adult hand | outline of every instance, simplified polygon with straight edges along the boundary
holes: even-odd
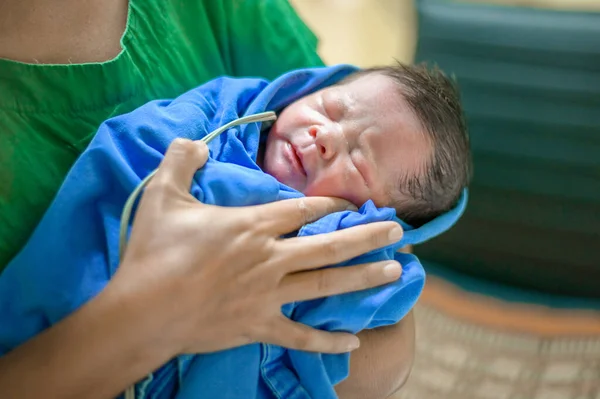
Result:
[[[344,268],[316,269],[346,260],[401,239],[402,231],[395,222],[376,223],[318,236],[281,239],[282,235],[329,213],[351,207],[350,203],[337,199],[312,197],[243,208],[224,208],[202,204],[188,193],[194,173],[206,163],[208,151],[203,143],[177,139],[170,147],[157,173],[143,195],[123,263],[116,274],[112,288],[141,295],[155,323],[149,330],[174,353],[191,352],[198,353],[215,351],[255,342],[266,342],[294,349],[334,353],[345,352],[358,347],[358,339],[351,334],[319,331],[292,321],[282,315],[281,306],[286,303],[305,300],[373,287],[395,280],[401,275],[401,266],[395,262],[375,263]]]
[[[313,270],[339,262],[400,239],[402,232],[395,223],[375,223],[319,236],[285,239],[280,236],[328,213],[347,208],[349,204],[340,200],[314,197],[243,208],[222,208],[199,203],[188,192],[193,175],[207,160],[207,149],[203,144],[177,140],[171,145],[158,172],[142,197],[125,257],[116,274],[101,293],[65,319],[0,358],[0,390],[6,398],[35,398],[42,397],[99,399],[113,397],[178,354],[210,352],[258,341],[273,343],[291,348],[333,353],[351,350],[358,345],[357,338],[349,334],[323,332],[292,322],[281,314],[281,304],[373,287],[397,279],[401,271],[399,264],[368,264],[343,268]]]

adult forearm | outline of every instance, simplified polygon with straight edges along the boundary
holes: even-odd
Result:
[[[167,360],[169,356],[162,345],[150,343],[148,334],[143,334],[144,330],[151,327],[138,317],[140,309],[133,309],[129,301],[117,292],[107,290],[68,318],[0,358],[0,392],[4,398],[84,398],[88,399],[112,398]]]
[[[364,331],[358,334],[362,346],[351,354],[350,374],[348,378],[335,387],[340,399],[384,399],[390,396],[404,385],[411,371],[415,352],[415,326],[412,311],[405,318],[396,325]]]

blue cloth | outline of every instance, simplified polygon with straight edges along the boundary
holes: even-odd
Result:
[[[295,99],[332,84],[356,70],[350,65],[292,71],[275,80],[219,78],[192,90],[173,100],[153,101],[128,114],[107,120],[67,176],[55,199],[27,244],[0,276],[0,355],[62,319],[99,293],[115,273],[118,265],[118,238],[120,213],[127,197],[143,178],[159,164],[170,142],[177,137],[196,139],[238,117],[268,110],[280,110]],[[270,345],[254,344],[213,354],[180,356],[162,367],[136,386],[139,397],[158,398],[260,398],[336,398],[333,385],[347,377],[349,356],[305,353]],[[406,231],[401,243],[355,258],[347,264],[396,258],[404,267],[400,281],[378,288],[283,306],[283,314],[297,321],[326,330],[356,332],[398,322],[413,306],[421,293],[425,278],[423,268],[414,255],[395,253],[399,247],[424,241],[448,229],[462,215],[466,202],[466,191],[457,208],[416,230],[403,223]],[[226,206],[240,206],[266,203],[303,195],[262,172],[255,162],[260,138],[260,124],[253,123],[230,129],[210,144],[210,158],[205,167],[196,173],[191,189],[192,194],[202,202]],[[302,228],[298,235],[320,234],[374,221],[396,220],[394,209],[378,209],[368,201],[356,212],[347,211],[332,214]]]

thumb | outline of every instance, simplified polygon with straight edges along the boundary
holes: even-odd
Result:
[[[204,166],[208,158],[208,147],[203,141],[193,141],[186,139],[177,138],[170,144],[154,178],[157,183],[167,185],[173,185],[178,189],[184,191],[189,191],[193,177],[197,170]]]

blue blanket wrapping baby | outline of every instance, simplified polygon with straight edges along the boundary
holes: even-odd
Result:
[[[199,139],[216,128],[241,116],[271,110],[277,111],[296,99],[334,83],[356,70],[353,66],[339,65],[290,72],[271,82],[257,78],[235,79],[223,77],[196,88],[173,100],[153,101],[128,114],[113,118],[102,124],[93,140],[70,171],[55,199],[27,244],[0,276],[0,354],[5,353],[70,314],[103,289],[118,268],[118,238],[120,214],[127,197],[139,182],[159,164],[170,142],[177,137]],[[348,375],[349,355],[326,355],[289,350],[272,345],[254,344],[208,355],[184,355],[173,360],[136,385],[137,397],[154,398],[226,398],[230,399],[305,398],[336,398],[333,386]],[[396,258],[403,266],[403,275],[397,282],[365,291],[287,305],[282,309],[285,315],[295,320],[324,330],[356,332],[398,322],[414,306],[423,288],[425,273],[416,256],[395,252],[401,246],[422,242],[450,228],[464,211],[467,195],[466,190],[456,208],[420,228],[414,229],[398,220],[406,230],[401,243],[364,255],[345,264]],[[260,124],[253,123],[230,129],[210,143],[210,160],[195,176],[191,192],[201,202],[226,206],[241,206],[265,203],[303,195],[262,172],[255,162],[261,135]],[[393,209],[375,207],[372,202],[367,202],[356,212],[348,211],[332,214],[302,228],[299,235],[314,235],[379,220],[397,220]]]

